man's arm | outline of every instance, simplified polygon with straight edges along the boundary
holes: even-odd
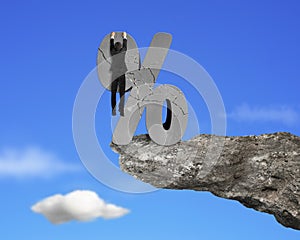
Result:
[[[114,47],[114,40],[115,32],[112,32],[110,36],[110,51],[112,51]]]
[[[123,48],[126,52],[127,48],[127,33],[125,32],[122,33],[123,41]]]

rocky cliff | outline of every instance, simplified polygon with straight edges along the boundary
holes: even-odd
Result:
[[[121,169],[137,178],[158,188],[175,189],[187,189],[199,191],[208,191],[219,197],[238,201],[247,207],[274,215],[278,222],[287,227],[300,230],[300,137],[288,133],[280,132],[272,134],[265,134],[257,136],[244,136],[226,137],[202,134],[187,141],[183,141],[171,146],[161,146],[156,144],[146,135],[135,136],[129,145],[122,146],[111,144],[112,149],[120,154],[119,158]]]

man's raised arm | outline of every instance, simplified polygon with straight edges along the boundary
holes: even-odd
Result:
[[[114,40],[115,32],[111,32],[110,39],[110,51],[112,51],[114,47]]]
[[[126,52],[127,48],[127,33],[125,32],[122,33],[123,41],[123,48]]]

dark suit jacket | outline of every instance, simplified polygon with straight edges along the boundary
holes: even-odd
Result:
[[[125,74],[128,69],[127,68],[125,61],[125,56],[127,49],[127,39],[124,39],[123,37],[123,43],[122,47],[119,51],[115,49],[114,44],[114,40],[112,37],[110,40],[110,53],[112,57],[112,62],[110,70],[112,71],[113,76],[116,75],[121,75]]]

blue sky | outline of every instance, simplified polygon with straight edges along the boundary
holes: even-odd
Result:
[[[213,78],[222,96],[227,114],[227,135],[243,135],[287,131],[300,135],[299,71],[300,41],[300,4],[297,0],[279,1],[275,0],[253,1],[153,1],[149,2],[133,1],[31,1],[1,0],[0,25],[1,29],[0,48],[1,83],[0,94],[1,123],[0,128],[0,162],[10,160],[18,166],[18,161],[23,162],[22,170],[0,171],[0,186],[2,193],[0,208],[1,216],[1,238],[10,239],[82,239],[180,239],[184,237],[188,239],[299,239],[300,235],[298,231],[285,228],[276,222],[273,216],[248,209],[236,202],[218,198],[209,193],[189,191],[177,191],[163,190],[146,194],[128,194],[113,190],[100,183],[88,173],[81,163],[73,141],[72,130],[72,109],[77,92],[86,75],[95,67],[97,48],[105,35],[112,31],[126,31],[132,35],[140,47],[148,46],[154,34],[160,31],[172,33],[173,37],[171,48],[188,55],[200,63]],[[87,189],[95,192],[106,201],[129,209],[130,213],[121,218],[110,220],[98,219],[89,223],[73,222],[60,225],[52,225],[43,216],[32,212],[31,206],[42,199],[57,193],[65,194],[78,189]],[[96,128],[99,132],[98,137],[102,144],[110,142],[110,132],[105,130],[100,134],[101,125],[109,123],[109,93],[105,93],[96,115]],[[203,132],[210,132],[208,115],[197,109]],[[33,159],[41,160],[45,165],[33,169],[25,165]],[[162,73],[158,78],[157,82],[174,81],[172,75]],[[106,151],[112,162],[117,162],[117,157],[107,146]],[[181,86],[188,98],[194,93]],[[107,116],[101,121],[101,114]]]

